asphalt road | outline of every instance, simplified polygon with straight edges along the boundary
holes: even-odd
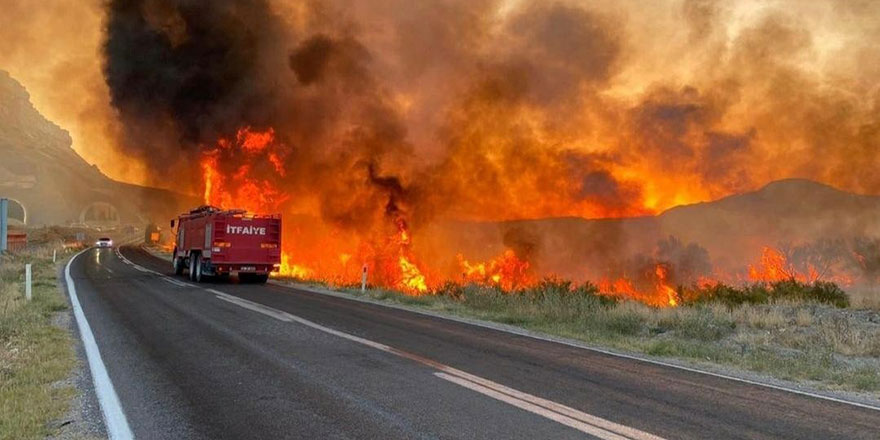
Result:
[[[71,263],[70,272],[81,304],[132,433],[139,439],[224,438],[476,438],[509,439],[571,438],[764,439],[880,439],[880,411],[845,404],[610,355],[386,307],[273,285],[195,284],[171,274],[171,265],[136,248],[88,250]]]

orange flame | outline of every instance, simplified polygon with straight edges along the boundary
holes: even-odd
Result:
[[[279,270],[276,274],[276,276],[282,276],[305,280],[310,279],[314,277],[314,271],[311,270],[304,266],[293,264],[290,261],[289,253],[283,252],[281,258],[281,264]]]
[[[600,292],[605,295],[634,300],[642,302],[646,304],[658,307],[677,307],[680,303],[680,298],[678,292],[668,284],[668,267],[663,264],[657,264],[654,268],[651,274],[653,278],[653,290],[643,290],[637,289],[629,279],[623,277],[613,280],[606,278],[601,280],[598,287]]]
[[[853,278],[845,273],[832,271],[828,269],[820,271],[813,263],[804,263],[799,266],[790,262],[788,258],[782,251],[769,247],[764,247],[758,264],[748,266],[748,277],[751,281],[768,283],[791,280],[806,283],[813,283],[820,280],[831,281],[844,286],[849,286],[853,284]]]
[[[789,280],[794,280],[809,283],[815,281],[820,277],[814,266],[808,265],[807,270],[803,272],[797,270],[794,265],[789,263],[788,258],[779,250],[768,247],[763,247],[759,265],[749,265],[749,277],[752,281],[767,282],[773,282]]]
[[[679,301],[678,293],[671,287],[667,283],[668,271],[668,267],[664,265],[656,265],[655,272],[657,279],[656,283],[657,291],[666,295],[668,306],[674,307],[678,305]]]
[[[518,258],[512,250],[506,250],[502,255],[486,263],[471,263],[463,258],[461,254],[457,256],[462,273],[462,280],[466,283],[470,283],[500,287],[502,290],[509,291],[533,285],[537,279],[529,272],[530,264]]]
[[[429,290],[424,276],[419,269],[404,256],[399,256],[399,263],[401,274],[401,280],[399,284],[400,288],[407,292],[413,292],[419,294],[425,293]]]
[[[283,163],[274,151],[267,152],[275,141],[274,130],[270,129],[264,132],[254,131],[248,126],[238,131],[234,143],[222,138],[214,148],[204,152],[201,162],[204,184],[204,202],[218,207],[244,209],[250,212],[273,213],[279,210],[282,203],[289,199],[289,195],[277,188],[270,176],[263,178],[255,178],[253,168],[264,160],[272,164],[273,171],[279,176],[284,176]]]

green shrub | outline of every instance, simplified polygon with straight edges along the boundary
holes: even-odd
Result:
[[[770,287],[775,298],[787,298],[796,299],[804,301],[824,303],[840,308],[849,307],[849,297],[836,283],[819,281],[807,284],[792,280],[773,283]]]
[[[785,280],[768,284],[759,283],[737,288],[722,283],[712,286],[696,288],[686,292],[685,299],[686,304],[722,303],[732,307],[744,304],[765,304],[771,301],[780,299],[808,302],[815,302],[829,304],[841,308],[849,306],[849,299],[846,293],[834,283],[830,282],[816,281],[812,283],[805,283],[795,280]]]
[[[729,306],[736,306],[744,304],[762,304],[768,302],[770,294],[765,286],[758,284],[741,288],[737,288],[721,283],[715,285],[695,289],[689,292],[685,296],[687,304],[701,304],[713,302],[723,303]]]

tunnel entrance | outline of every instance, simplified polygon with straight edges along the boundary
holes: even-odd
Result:
[[[10,225],[27,225],[27,210],[22,203],[14,199],[8,199],[8,219]]]
[[[112,204],[105,202],[94,202],[84,208],[80,214],[80,223],[95,227],[119,226],[120,220],[118,209]]]

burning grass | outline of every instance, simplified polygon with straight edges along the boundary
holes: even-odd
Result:
[[[367,290],[370,299],[392,302],[434,311],[511,325],[621,350],[683,360],[715,370],[744,370],[785,380],[807,381],[820,388],[867,392],[875,398],[880,397],[880,311],[849,309],[846,294],[833,283],[805,283],[794,280],[750,285],[741,288],[719,285],[677,291],[683,300],[679,307],[656,307],[603,294],[597,286],[589,283],[579,285],[557,280],[545,280],[511,294],[492,286],[447,284],[434,295],[413,296],[384,289]],[[353,289],[349,293],[360,295],[359,290]]]
[[[39,247],[20,254],[0,256],[0,437],[14,439],[44,438],[54,432],[50,422],[64,416],[74,392],[70,386],[59,387],[54,384],[68,376],[74,364],[74,354],[70,337],[65,331],[52,324],[52,317],[58,312],[67,308],[67,303],[58,290],[56,266],[52,262],[52,247]],[[24,298],[24,267],[26,263],[33,263],[33,301],[27,302]]]

